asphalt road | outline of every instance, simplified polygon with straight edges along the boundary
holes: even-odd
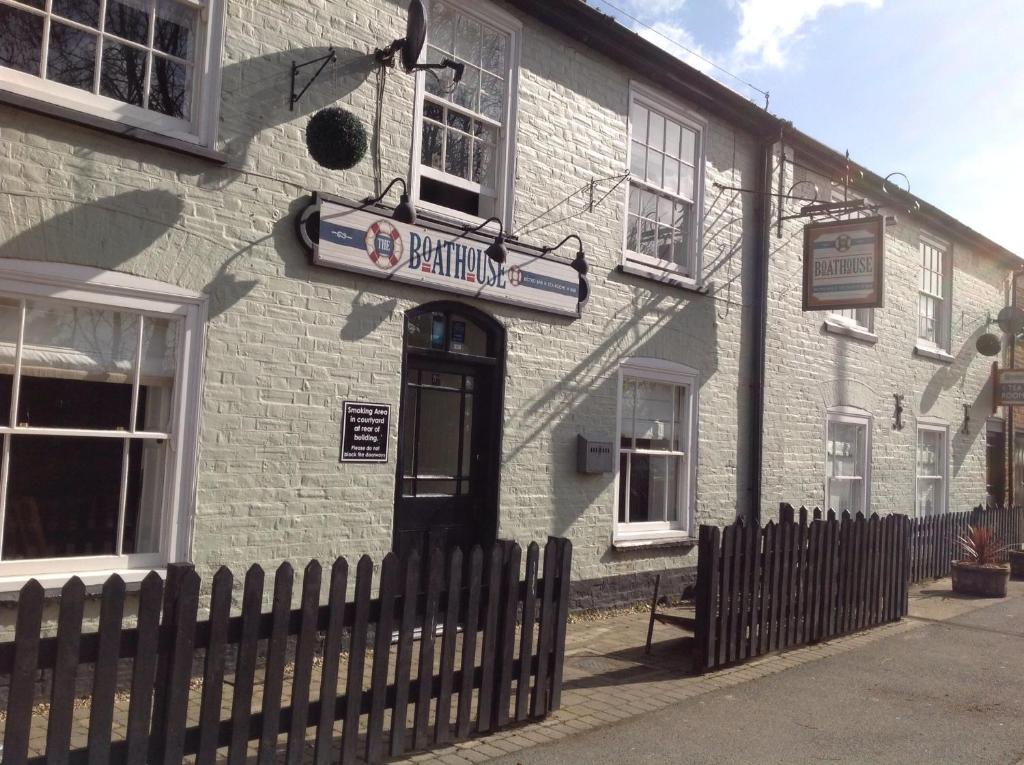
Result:
[[[517,753],[494,762],[505,764],[540,765],[560,763],[757,763],[998,763],[1002,765],[1024,763],[1024,598],[1015,597],[944,622],[925,621],[921,627],[861,647],[730,688],[706,694],[643,716]]]

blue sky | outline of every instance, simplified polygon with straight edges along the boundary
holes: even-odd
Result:
[[[898,171],[908,176],[911,191],[1024,257],[1024,227],[1017,203],[1024,163],[1024,1],[992,0],[965,3],[960,0],[609,0],[615,6],[657,30],[658,34],[630,19],[601,0],[587,1],[763,106],[764,97],[697,60],[665,38],[675,40],[770,94],[770,110],[836,150],[849,150],[852,158],[883,176]]]

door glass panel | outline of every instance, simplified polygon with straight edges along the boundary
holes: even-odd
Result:
[[[450,326],[450,344],[449,349],[453,352],[481,356],[487,356],[487,336],[484,330],[465,317],[453,315]]]
[[[420,394],[420,423],[417,447],[417,476],[455,477],[458,467],[459,427],[459,414],[460,396],[454,392],[423,388]]]
[[[474,401],[472,393],[467,393],[464,398],[463,415],[463,436],[462,440],[463,446],[461,465],[461,476],[467,479],[471,476],[472,468],[472,457],[473,453],[472,444],[473,402]],[[469,480],[463,480],[463,486],[465,487],[469,485]],[[467,376],[467,384],[472,378]],[[466,490],[460,493],[468,493]]]

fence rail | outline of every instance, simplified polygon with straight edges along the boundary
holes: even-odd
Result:
[[[988,508],[979,506],[968,511],[911,519],[910,540],[911,558],[910,581],[914,583],[924,580],[949,576],[951,572],[950,563],[961,554],[958,540],[966,534],[968,526],[987,527],[994,532],[997,545],[1002,548],[1024,543],[1024,508]],[[1007,553],[1004,548],[998,558],[1004,563],[1007,559]]]
[[[909,565],[909,521],[904,515],[853,517],[845,512],[840,520],[830,511],[826,519],[809,520],[806,510],[796,522],[791,507],[778,524],[770,522],[762,528],[739,521],[721,531],[715,526],[700,526],[696,613],[697,666],[700,672],[735,663],[766,653],[818,641],[902,618],[907,609],[907,573]]]
[[[178,763],[194,753],[197,765],[213,763],[225,747],[228,764],[248,762],[250,742],[256,742],[257,763],[301,763],[311,728],[314,763],[354,762],[359,755],[371,763],[415,749],[546,715],[559,707],[568,604],[571,543],[550,537],[542,552],[536,542],[528,546],[523,578],[520,546],[500,543],[487,550],[431,552],[423,563],[414,554],[404,565],[391,553],[381,563],[377,598],[371,598],[373,562],[365,555],[355,568],[354,599],[348,602],[349,565],[340,557],[329,570],[327,603],[321,606],[322,566],[314,560],[304,569],[298,608],[293,608],[294,569],[286,562],[275,571],[271,611],[263,612],[265,570],[255,564],[245,574],[240,614],[231,615],[233,574],[222,567],[211,580],[208,618],[199,621],[201,578],[190,566],[171,566],[166,583],[154,572],[142,582],[135,628],[123,629],[126,595],[124,582],[115,575],[103,585],[98,631],[82,634],[85,588],[75,577],[62,589],[55,637],[40,637],[45,593],[39,583],[31,580],[20,592],[15,639],[0,645],[0,678],[8,679],[8,705],[3,744],[4,765],[62,763]],[[86,746],[72,747],[76,676],[92,665]],[[51,675],[44,752],[33,746],[33,708],[40,670]],[[127,714],[115,721],[117,682],[126,661],[131,665]],[[201,666],[201,686],[193,680],[193,665]],[[346,647],[347,672],[340,665]],[[323,657],[317,672],[314,655]]]

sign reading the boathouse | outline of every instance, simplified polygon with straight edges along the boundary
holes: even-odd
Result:
[[[387,462],[390,415],[390,406],[385,404],[343,401],[342,447],[341,462]]]
[[[1001,369],[995,368],[994,406],[1005,406],[1024,405],[1024,369]]]
[[[499,264],[484,254],[495,234],[467,234],[457,228],[441,225],[406,224],[391,218],[389,211],[355,204],[317,194],[311,207],[300,220],[300,234],[312,250],[313,262],[318,265],[348,270],[391,281],[407,283],[574,317],[580,315],[581,275],[567,263],[550,258],[506,240],[507,261]],[[305,222],[309,212],[319,209],[319,226]]]
[[[880,215],[853,220],[808,223],[804,230],[804,256],[803,311],[880,307],[883,303],[884,218]]]

